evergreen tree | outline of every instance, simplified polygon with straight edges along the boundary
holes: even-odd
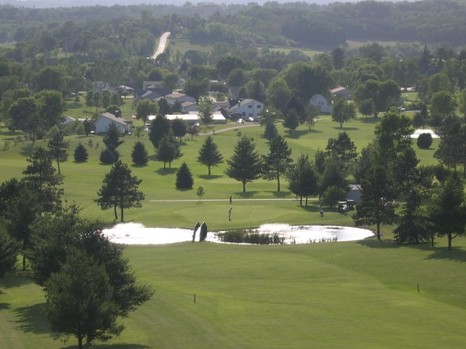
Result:
[[[171,121],[171,127],[173,131],[175,137],[179,138],[180,139],[186,135],[187,133],[187,125],[185,121],[181,119],[176,118],[175,120]]]
[[[86,162],[88,158],[88,152],[87,150],[82,143],[79,143],[76,147],[74,153],[74,160],[77,162]]]
[[[137,165],[146,165],[148,161],[148,154],[143,143],[139,141],[135,143],[131,154],[133,163]]]
[[[48,145],[49,151],[51,155],[57,162],[58,174],[61,174],[60,163],[67,160],[68,156],[67,150],[69,146],[69,142],[64,140],[63,134],[56,125],[49,131],[48,138],[49,138]]]
[[[266,117],[265,122],[264,138],[265,138],[270,141],[278,135],[278,132],[274,122],[273,118],[269,117]]]
[[[260,177],[261,173],[261,165],[260,156],[255,149],[254,141],[250,138],[243,136],[238,142],[234,149],[234,153],[231,158],[227,162],[228,167],[225,172],[228,176],[238,181],[241,181],[243,188],[243,192],[246,192],[246,184]]]
[[[118,161],[119,157],[119,154],[117,150],[108,148],[106,148],[101,152],[100,157],[100,162],[104,164],[112,164]]]
[[[108,126],[107,131],[103,138],[103,141],[106,146],[111,150],[116,150],[120,144],[121,145],[124,141],[120,139],[121,135],[120,131],[117,126],[113,123],[110,123],[109,128]]]
[[[269,142],[269,153],[263,157],[263,175],[265,179],[270,180],[277,180],[277,192],[280,192],[280,179],[282,174],[284,174],[292,162],[291,154],[292,150],[288,146],[286,140],[282,136],[278,135]]]
[[[94,201],[99,204],[103,210],[108,209],[113,207],[116,221],[118,219],[117,208],[120,208],[120,214],[121,222],[124,222],[124,208],[141,207],[141,201],[144,200],[144,194],[138,190],[138,186],[143,181],[132,175],[130,170],[127,165],[118,160],[112,167],[109,173],[105,175],[102,186],[98,191],[98,198]]]
[[[208,175],[211,176],[211,167],[219,164],[223,162],[223,157],[219,151],[217,145],[213,142],[213,137],[209,135],[205,140],[199,152],[198,158],[198,162],[208,167]]]
[[[17,243],[7,234],[4,231],[0,230],[0,278],[4,276],[8,272],[13,270],[17,261],[17,257],[19,250]]]
[[[361,180],[361,184],[362,194],[360,203],[356,206],[357,212],[353,217],[357,225],[365,224],[367,225],[376,224],[376,233],[377,239],[381,240],[381,235],[380,228],[382,224],[390,224],[394,221],[396,217],[393,205],[394,193],[394,189],[395,185],[391,173],[385,166],[380,165],[376,165],[368,169]]]
[[[183,162],[176,175],[176,188],[179,189],[192,189],[194,183],[193,182],[193,178],[191,173],[186,163],[184,162]]]
[[[289,129],[291,134],[299,125],[299,116],[296,110],[292,109],[286,113],[283,123],[283,126]]]

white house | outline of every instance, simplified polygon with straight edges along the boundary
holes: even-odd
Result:
[[[264,104],[256,100],[252,99],[245,99],[240,101],[235,105],[229,108],[228,111],[230,115],[234,115],[243,118],[253,117],[254,118],[259,116],[264,108]]]
[[[129,123],[124,120],[124,119],[116,117],[116,116],[110,113],[106,112],[106,113],[101,114],[96,120],[94,124],[95,126],[95,133],[97,134],[101,134],[106,133],[108,128],[112,123],[115,124],[121,133],[126,133],[130,132],[130,128]]]
[[[323,95],[319,94],[315,94],[310,98],[309,103],[310,104],[314,106],[318,109],[320,113],[327,114],[331,114],[332,112],[332,107],[331,102],[328,101]]]

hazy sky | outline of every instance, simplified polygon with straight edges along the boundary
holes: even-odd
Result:
[[[98,5],[109,6],[116,4],[122,5],[149,4],[167,4],[182,5],[186,3],[186,0],[0,0],[0,4],[11,4],[17,6],[22,6],[42,8],[47,7],[62,7]],[[246,4],[252,2],[260,4],[268,1],[264,0],[216,0],[212,1],[206,0],[190,0],[191,3],[207,2],[223,4]],[[357,2],[363,0],[304,0],[303,2],[319,4],[326,4],[334,2]],[[277,0],[278,3],[295,2],[300,0]],[[392,2],[405,1],[407,0],[391,0]],[[383,2],[387,0],[379,0]]]

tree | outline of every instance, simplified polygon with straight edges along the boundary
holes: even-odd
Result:
[[[329,73],[321,65],[300,62],[291,64],[287,67],[283,74],[283,77],[289,87],[293,89],[293,94],[297,97],[304,101],[308,101],[313,94],[324,93],[330,89],[331,81]]]
[[[266,118],[265,116],[264,126],[265,124],[264,134],[264,138],[265,138],[270,141],[278,135],[278,131],[275,125],[275,123],[272,117],[268,116]]]
[[[361,181],[361,190],[362,192],[361,201],[356,207],[357,211],[353,218],[357,225],[366,224],[376,224],[376,233],[377,239],[381,240],[381,235],[380,228],[382,224],[391,224],[395,219],[395,213],[393,205],[394,193],[394,185],[393,178],[385,166],[377,165],[373,165],[365,174]]]
[[[290,129],[290,133],[292,133],[299,125],[299,117],[296,111],[296,110],[293,109],[289,111],[286,114],[283,122],[283,126]]]
[[[103,210],[108,209],[113,207],[116,221],[118,219],[117,208],[120,208],[120,214],[121,222],[124,222],[124,209],[134,207],[141,207],[141,201],[144,200],[144,194],[138,190],[138,186],[143,181],[131,175],[131,171],[127,165],[118,160],[112,167],[109,173],[105,175],[102,186],[97,193],[99,197],[95,201]]]
[[[196,195],[198,196],[199,200],[200,202],[202,198],[205,194],[205,191],[203,187],[201,186],[199,186],[196,191]]]
[[[217,145],[213,140],[213,137],[209,135],[205,140],[199,152],[198,158],[198,162],[208,167],[208,175],[211,176],[211,167],[216,166],[223,162],[223,156],[219,151]]]
[[[436,158],[447,167],[452,167],[455,171],[458,165],[464,163],[466,156],[466,141],[464,137],[466,130],[465,120],[453,115],[444,118],[441,126],[438,130],[440,137],[440,142],[437,150],[435,151],[434,156]]]
[[[149,137],[154,147],[154,148],[158,148],[159,144],[159,143],[163,137],[167,134],[169,129],[170,129],[170,122],[166,117],[161,115],[157,115],[156,117],[151,123],[149,131]]]
[[[186,135],[187,133],[187,124],[184,120],[176,118],[170,122],[172,130],[173,130],[174,136],[180,139]]]
[[[342,189],[346,191],[348,183],[346,179],[344,165],[337,157],[332,157],[325,160],[325,167],[322,176],[320,180],[319,190],[319,194],[323,195],[329,187],[337,187]]]
[[[20,130],[24,132],[28,138],[34,142],[38,137],[39,123],[38,110],[37,103],[35,99],[31,97],[24,98],[20,98],[11,104],[8,111],[9,126],[14,130]]]
[[[440,91],[433,94],[432,98],[431,98],[429,107],[431,115],[431,119],[430,123],[434,126],[439,126],[446,117],[451,115],[455,112],[456,106],[456,102],[454,98],[449,92],[444,91]]]
[[[290,166],[287,172],[288,186],[291,192],[296,195],[300,197],[300,206],[302,206],[303,197],[305,200],[305,205],[307,206],[309,196],[317,194],[317,177],[314,169],[309,160],[308,155],[301,155],[298,159],[294,164],[295,165]]]
[[[162,138],[159,144],[157,151],[157,160],[163,161],[165,169],[167,161],[171,169],[171,163],[182,155],[180,151],[180,147],[178,142],[173,135],[173,132],[170,127],[168,131]]]
[[[262,161],[263,165],[262,173],[265,179],[270,180],[277,180],[277,192],[280,192],[280,181],[281,175],[285,174],[287,170],[292,162],[291,154],[292,150],[288,146],[286,140],[282,136],[278,135],[270,141],[269,144],[269,153],[263,157]]]
[[[112,150],[116,150],[124,141],[120,139],[121,135],[120,131],[116,125],[114,122],[110,123],[104,136],[103,139],[104,144],[110,149]]]
[[[205,98],[200,101],[199,106],[199,115],[201,120],[204,124],[207,127],[212,121],[213,105],[212,101],[208,98]]]
[[[260,177],[261,173],[261,167],[260,156],[256,151],[254,141],[250,138],[243,136],[235,146],[234,153],[231,158],[227,160],[227,168],[225,172],[228,176],[238,181],[241,181],[243,188],[243,192],[246,192],[246,184]]]
[[[205,78],[201,79],[189,79],[186,83],[184,87],[184,93],[196,99],[196,101],[199,101],[200,97],[206,95],[209,89],[209,80]]]
[[[148,154],[143,143],[139,141],[134,144],[133,149],[131,154],[133,163],[137,165],[146,165],[148,161]]]
[[[17,257],[19,250],[17,243],[7,234],[4,231],[0,230],[0,279],[8,272],[13,270],[17,261]]]
[[[101,153],[99,159],[102,164],[114,164],[119,158],[119,153],[117,150],[109,149],[111,148],[106,148],[101,151]]]
[[[423,133],[419,135],[417,139],[417,146],[421,149],[429,149],[433,142],[433,139],[431,134],[429,133]]]
[[[40,121],[39,129],[43,130],[47,130],[52,127],[58,125],[62,121],[63,115],[65,105],[62,93],[58,91],[50,90],[43,90],[36,95],[35,98],[37,102],[38,112],[39,117]]]
[[[77,162],[83,162],[87,161],[88,157],[88,152],[87,150],[82,143],[79,143],[76,147],[74,153],[74,160]]]
[[[142,120],[145,124],[148,120],[149,115],[155,115],[158,109],[157,104],[149,100],[145,99],[141,99],[138,103],[137,105],[136,112],[136,118]]]
[[[439,235],[447,236],[448,242],[448,249],[452,249],[452,242],[455,237],[465,234],[466,216],[465,198],[464,191],[464,186],[460,179],[457,175],[453,174],[441,185],[440,190],[437,196],[435,196],[430,210],[430,219]]]
[[[55,126],[49,131],[48,136],[49,140],[48,142],[48,146],[50,154],[57,162],[58,174],[61,175],[60,162],[65,162],[68,158],[67,150],[69,146],[69,142],[64,140],[63,133],[59,130],[58,126]]]
[[[39,91],[46,90],[53,90],[60,91],[61,93],[65,92],[66,87],[65,76],[63,71],[59,66],[51,67],[53,66],[48,66],[39,71],[39,73],[35,76],[34,81],[35,88]]]
[[[354,164],[358,154],[357,149],[354,143],[346,132],[343,132],[338,134],[337,138],[329,138],[326,149],[326,154],[327,158],[331,157],[339,159],[340,162],[345,170],[351,169]]]
[[[329,186],[325,191],[323,194],[322,199],[323,204],[327,205],[333,209],[338,202],[338,201],[346,199],[346,195],[347,193],[345,189],[335,186]]]
[[[377,118],[379,113],[387,111],[392,106],[397,104],[401,93],[397,84],[392,80],[381,81],[373,80],[370,80],[360,83],[356,89],[354,96],[355,101],[362,113],[368,115],[367,113],[372,106],[374,118]]]
[[[46,299],[45,314],[54,331],[62,332],[68,335],[74,335],[78,341],[78,348],[83,348],[83,342],[86,338],[86,345],[90,345],[94,339],[108,340],[114,335],[120,334],[123,329],[122,325],[117,325],[118,307],[112,300],[111,294],[112,290],[104,265],[99,265],[93,258],[78,250],[71,251],[70,256],[62,267],[60,272],[52,274],[46,284]]]
[[[193,185],[193,178],[191,173],[186,163],[184,161],[176,174],[176,188],[180,190],[181,189],[192,189]]]
[[[343,123],[355,118],[356,114],[355,110],[354,105],[347,102],[346,100],[339,98],[334,103],[332,111],[332,120],[338,122],[341,128],[343,127]]]

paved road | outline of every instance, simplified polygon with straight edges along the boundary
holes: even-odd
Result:
[[[170,34],[170,32],[164,32],[160,37],[158,46],[154,53],[150,58],[151,59],[155,60],[158,56],[164,52],[168,41],[168,38]]]
[[[228,127],[223,129],[201,133],[197,134],[200,136],[208,135],[225,132],[242,128],[253,127],[257,127],[261,125],[258,123],[248,123],[246,124],[238,124],[234,126]]]

